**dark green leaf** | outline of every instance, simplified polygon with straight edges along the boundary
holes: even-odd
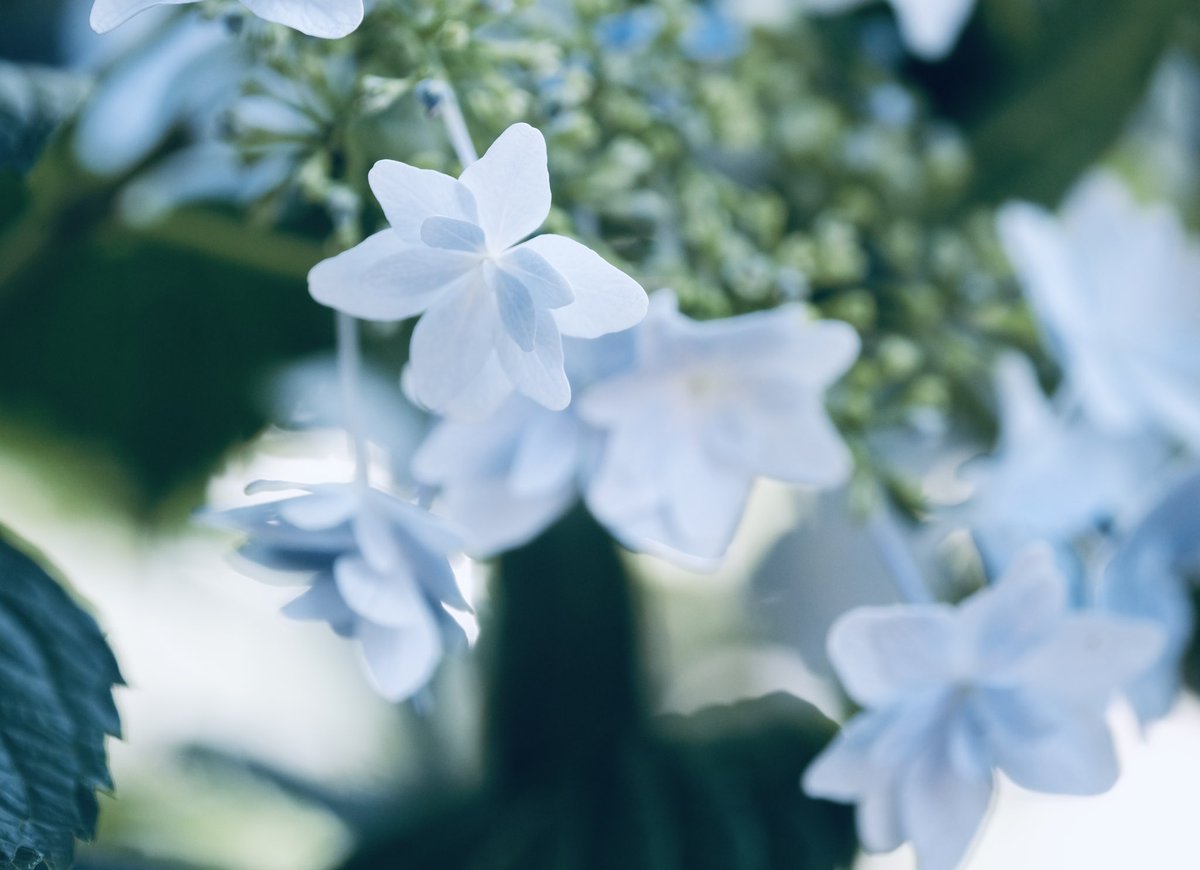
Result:
[[[916,71],[940,110],[966,131],[979,165],[974,195],[985,202],[1017,197],[1053,205],[1083,171],[1108,149],[1145,93],[1150,76],[1169,43],[1188,0],[990,0],[981,0],[980,8],[954,54],[946,62]]]
[[[75,839],[93,837],[98,813],[95,790],[112,788],[106,760],[105,737],[119,735],[119,722],[111,687],[122,682],[117,664],[94,620],[77,606],[62,588],[30,558],[0,538],[0,866],[24,869],[44,865],[51,870],[61,870],[71,865]]]

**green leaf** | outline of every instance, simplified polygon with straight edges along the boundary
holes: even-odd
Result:
[[[1113,142],[1144,95],[1152,73],[1172,39],[1188,0],[1056,0],[980,0],[980,7],[957,50],[946,62],[920,69],[916,73],[940,111],[958,124],[970,141],[978,167],[974,193],[976,199],[991,202],[1017,197],[1052,205]]]
[[[43,148],[62,123],[76,108],[87,92],[90,83],[86,78],[51,68],[34,65],[23,65],[0,61],[0,169],[15,169],[21,172],[28,171],[37,160]]]
[[[120,727],[111,687],[122,682],[118,666],[98,626],[36,562],[0,538],[0,866],[24,870],[40,867],[57,870],[71,866],[76,839],[94,836],[98,810],[95,790],[112,788],[105,755],[105,736],[118,736]]]

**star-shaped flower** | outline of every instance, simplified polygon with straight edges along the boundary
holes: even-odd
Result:
[[[969,19],[975,5],[975,0],[888,0],[895,12],[902,37],[911,52],[927,60],[936,60],[949,53]],[[871,0],[804,0],[806,8],[813,12],[826,14],[843,12],[867,4]]]
[[[310,291],[316,300],[356,317],[373,320],[396,320],[422,314],[411,337],[409,383],[415,398],[433,411],[478,416],[514,390],[551,409],[568,406],[572,392],[564,368],[562,335],[591,338],[633,327],[646,314],[646,296],[639,284],[579,242],[549,233],[521,242],[547,219],[551,199],[545,143],[541,133],[526,124],[515,124],[458,178],[392,161],[380,161],[370,173],[370,184],[391,225],[356,247],[318,265],[310,274]]]
[[[306,489],[306,494],[209,515],[211,523],[245,532],[249,537],[238,553],[251,562],[273,570],[302,573],[309,589],[285,607],[283,613],[297,619],[326,621],[338,634],[358,640],[369,676],[381,694],[394,702],[408,698],[428,684],[447,646],[462,640],[463,632],[446,608],[470,611],[458,585],[448,557],[461,549],[456,535],[429,513],[381,491],[350,484],[311,486],[259,483],[249,491]]]
[[[340,38],[354,31],[362,22],[364,15],[363,0],[240,0],[243,6],[258,17],[287,26],[309,35],[324,38]],[[195,3],[201,0],[95,0],[91,16],[92,28],[101,33],[111,30],[138,13],[155,6]]]
[[[555,412],[521,396],[513,396],[485,420],[474,422],[442,420],[431,430],[412,460],[412,474],[419,482],[438,488],[436,508],[464,532],[471,553],[488,556],[525,543],[544,530],[576,502],[595,468],[604,435],[580,419],[574,406]],[[573,388],[581,389],[628,367],[634,347],[630,332],[608,335],[596,341],[566,340],[566,366]]]
[[[812,321],[798,304],[720,320],[696,322],[680,314],[673,293],[656,293],[649,316],[636,332],[635,359],[630,371],[602,381],[581,393],[578,412],[583,419],[608,433],[600,466],[587,491],[588,503],[594,513],[630,545],[711,560],[724,553],[736,528],[756,476],[823,488],[841,485],[852,471],[851,455],[824,409],[824,392],[856,359],[860,339],[850,326],[836,321]]]
[[[1116,176],[1097,172],[1079,185],[1057,217],[1034,205],[1008,204],[999,215],[1001,238],[1064,370],[1068,384],[1093,422],[1106,430],[1124,433],[1150,429],[1169,434],[1200,450],[1200,293],[1200,244],[1189,238],[1177,214],[1166,205],[1140,205]]]
[[[841,618],[829,634],[829,655],[850,697],[864,708],[805,772],[804,789],[813,796],[857,804],[859,838],[868,851],[883,853],[911,840],[922,870],[953,870],[963,858],[987,810],[997,768],[1022,787],[1037,791],[1076,795],[1099,794],[1113,785],[1119,772],[1105,713],[1116,691],[1155,660],[1164,642],[1159,628],[1147,622],[1070,611],[1064,580],[1047,548],[1035,547],[1023,552],[997,584],[970,597],[959,606],[925,605],[858,609]]]

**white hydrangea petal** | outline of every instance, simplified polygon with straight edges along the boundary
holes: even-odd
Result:
[[[494,269],[490,271],[490,283],[494,289],[500,319],[509,337],[525,353],[533,352],[537,320],[533,299],[523,283],[516,277],[503,270]],[[501,357],[502,365],[505,360]]]
[[[526,242],[521,248],[530,250],[544,258],[556,272],[565,279],[574,295],[574,301],[554,311],[555,320],[563,335],[581,338],[597,338],[605,334],[622,331],[638,324],[647,314],[648,298],[640,284],[587,247],[562,235],[545,234]]]
[[[305,531],[330,529],[351,519],[358,507],[358,501],[353,490],[347,487],[329,491],[318,492],[308,495],[286,500],[280,504],[279,511],[284,520]]]
[[[333,570],[338,590],[351,610],[367,620],[380,625],[391,626],[407,625],[419,619],[418,612],[428,611],[428,604],[418,589],[412,566],[405,558],[394,563],[386,573],[377,570],[361,557],[347,556],[338,560]]]
[[[331,577],[323,576],[312,583],[306,591],[283,607],[280,612],[288,618],[299,621],[325,621],[338,634],[344,637],[350,636],[358,620],[357,616],[346,604]]]
[[[579,422],[572,414],[542,412],[530,419],[516,446],[507,480],[514,493],[519,496],[533,496],[572,487],[581,458]]]
[[[1037,791],[1059,794],[1086,795],[1102,793],[1113,785],[1119,773],[1117,757],[1102,706],[1075,715],[1062,700],[1051,695],[1031,694],[1021,690],[981,693],[972,701],[972,714],[981,727],[992,762],[1021,787]]]
[[[599,467],[587,486],[587,501],[592,512],[611,524],[624,524],[631,519],[640,520],[647,512],[656,511],[661,504],[665,470],[658,448],[661,419],[654,412],[653,407],[640,409],[630,407],[631,415],[607,437]]]
[[[993,789],[991,772],[985,764],[973,769],[965,769],[948,758],[944,747],[927,747],[909,762],[900,781],[899,805],[903,829],[913,844],[921,870],[956,870],[973,842],[990,805]]]
[[[551,314],[543,310],[535,313],[535,332],[532,350],[527,352],[505,334],[499,337],[496,350],[501,366],[515,389],[522,394],[551,410],[561,410],[571,402],[571,388],[565,373],[562,341]]]
[[[915,693],[944,684],[962,664],[958,628],[953,608],[940,605],[868,607],[856,609],[839,618],[831,628],[827,643],[828,656],[846,691],[857,703],[867,706],[886,705]]]
[[[512,385],[501,367],[496,354],[491,352],[482,368],[463,391],[457,394],[438,411],[447,418],[459,422],[479,423],[488,420],[514,393]],[[413,385],[413,370],[410,363],[402,373],[402,387],[409,400],[419,407],[425,407]]]
[[[240,0],[242,4],[260,18],[287,26],[309,35],[322,38],[333,39],[344,37],[355,30],[362,22],[364,15],[363,0]]]
[[[310,295],[318,302],[355,317],[371,320],[399,320],[414,316],[427,309],[445,288],[478,266],[475,258],[461,252],[410,246],[389,229],[369,237],[356,246],[316,265],[308,275]]]
[[[369,171],[369,184],[392,228],[402,240],[414,245],[421,242],[421,227],[431,217],[443,217],[478,224],[477,207],[472,193],[456,179],[441,172],[418,168],[394,160],[381,160]]]
[[[419,320],[414,330],[410,347],[411,384],[418,400],[428,408],[440,412],[471,387],[492,354],[496,343],[498,328],[494,303],[486,287],[481,283],[456,286],[440,296]]]
[[[979,677],[990,682],[1006,683],[1021,679],[1020,662],[1054,634],[1066,612],[1067,604],[1066,581],[1056,564],[1054,554],[1048,547],[1037,545],[1026,548],[1014,558],[1013,563],[996,583],[974,594],[960,605],[958,615],[965,636],[971,640],[976,671]]]
[[[420,230],[421,241],[431,247],[463,252],[483,252],[486,241],[482,228],[472,222],[448,217],[434,216],[423,221]]]
[[[684,439],[671,445],[668,452],[659,459],[666,467],[668,527],[674,534],[662,543],[685,554],[703,558],[717,558],[725,553],[737,530],[753,483],[751,476],[708,455],[694,439]]]
[[[369,677],[381,695],[394,702],[404,701],[426,686],[434,674],[443,652],[443,643],[436,619],[426,605],[415,611],[413,620],[403,625],[394,627],[365,622],[359,626],[357,633]]]
[[[1093,707],[1102,712],[1117,690],[1151,666],[1164,650],[1166,638],[1162,629],[1150,621],[1089,613],[1068,616],[1062,620],[1052,636],[1031,654],[1023,658],[1012,676],[1020,678],[1023,685],[1057,699]]]
[[[470,552],[486,558],[527,543],[548,527],[570,507],[576,495],[573,489],[565,487],[533,495],[516,494],[506,479],[480,479],[452,485],[443,491],[438,503],[438,510],[443,512],[465,531]]]
[[[521,281],[527,289],[538,308],[557,309],[571,303],[575,297],[569,283],[553,266],[528,243],[511,249],[498,262],[499,268]]]
[[[479,223],[487,234],[489,248],[497,253],[510,247],[538,229],[547,218],[552,203],[545,142],[541,133],[527,124],[519,123],[509,127],[478,161],[466,168],[459,180],[474,196],[478,209]]]
[[[197,2],[200,0],[95,0],[91,13],[90,22],[93,29],[99,33],[106,33],[140,12],[153,7],[163,5],[179,5]]]
[[[855,801],[881,784],[886,778],[886,772],[879,769],[872,760],[871,748],[880,735],[892,725],[893,717],[889,712],[869,711],[854,716],[845,723],[834,739],[807,768],[802,779],[802,789],[811,797],[847,802]],[[867,845],[874,851],[883,851],[892,847]]]
[[[899,24],[905,43],[913,53],[927,60],[938,60],[950,52],[970,17],[976,0],[890,0],[899,18]]]

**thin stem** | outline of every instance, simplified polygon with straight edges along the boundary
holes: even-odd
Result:
[[[457,158],[464,169],[478,160],[479,156],[472,140],[454,89],[445,80],[439,80],[430,84],[433,96],[436,98],[435,111],[441,118]]]
[[[355,318],[342,312],[337,312],[337,351],[345,427],[354,458],[356,483],[365,489],[369,484],[369,452],[363,422],[360,384],[361,380],[361,353],[359,341],[358,323]]]
[[[867,523],[868,530],[888,568],[890,574],[904,601],[911,604],[921,604],[932,603],[934,599],[911,552],[907,543],[901,536],[893,519],[885,514],[882,509],[877,509]]]

